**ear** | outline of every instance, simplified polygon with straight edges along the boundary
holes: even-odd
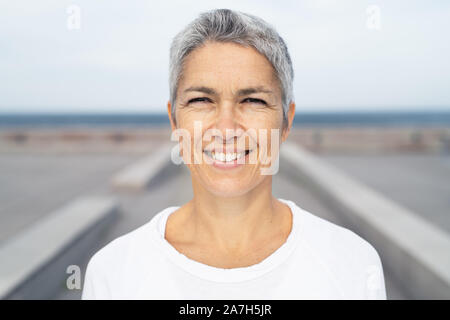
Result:
[[[169,100],[167,104],[167,109],[169,120],[171,125],[172,131],[176,129],[176,126],[175,121],[172,117],[172,106],[170,100]]]
[[[289,106],[289,108],[287,116],[288,126],[283,129],[282,138],[282,142],[284,142],[287,138],[289,134],[290,130],[292,126],[293,121],[295,114],[295,103],[293,102],[291,102]]]

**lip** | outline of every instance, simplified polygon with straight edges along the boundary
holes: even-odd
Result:
[[[244,161],[237,159],[234,160],[229,162],[223,162],[219,160],[216,160],[212,158],[207,154],[203,151],[203,155],[211,160],[209,162],[213,161],[212,162],[212,166],[213,166],[220,169],[226,169],[224,170],[230,169],[234,169],[243,166],[243,165],[248,163],[248,158],[250,154],[253,150],[251,150],[248,154],[243,157]],[[238,163],[238,160],[240,160],[240,163]]]

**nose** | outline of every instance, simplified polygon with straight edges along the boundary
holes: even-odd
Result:
[[[223,141],[230,141],[231,144],[235,137],[239,136],[239,130],[241,127],[236,117],[235,108],[231,103],[227,104],[224,103],[223,105],[219,107],[216,117],[215,124],[215,128],[221,132]]]

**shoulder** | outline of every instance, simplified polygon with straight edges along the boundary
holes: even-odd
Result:
[[[120,278],[119,274],[124,270],[129,256],[132,249],[132,244],[138,233],[141,228],[138,229],[117,238],[111,241],[96,252],[89,260],[86,269],[83,286],[82,299],[114,299],[117,286],[120,285]]]
[[[125,261],[125,257],[129,254],[134,238],[136,238],[138,232],[141,228],[136,229],[111,241],[107,244],[99,249],[89,260],[87,268],[93,271],[101,270],[103,272],[110,270],[117,269],[119,265]]]
[[[148,259],[152,259],[152,255],[156,254],[156,250],[151,250],[152,239],[155,235],[157,231],[156,226],[162,214],[171,208],[171,206],[157,213],[150,221],[139,227],[125,234],[114,239],[97,251],[89,260],[86,268],[85,279],[83,289],[83,299],[106,299],[114,297],[114,292],[122,291],[122,282],[127,281],[127,286],[132,286],[132,275],[140,272],[139,268],[145,268],[145,264]],[[123,276],[128,274],[127,280]],[[142,252],[146,252],[145,256]]]
[[[322,251],[326,251],[334,253],[351,260],[356,260],[362,263],[367,263],[379,261],[379,256],[377,251],[374,246],[361,236],[348,228],[342,226],[317,216],[306,210],[300,208],[303,212],[301,223],[303,222],[302,231],[306,237],[309,246],[313,247]]]
[[[145,224],[111,241],[95,253],[90,260],[91,265],[104,266],[110,266],[117,263],[126,261],[126,257],[134,252],[138,252],[144,246],[148,245],[152,237],[158,236],[158,225],[166,213],[173,211],[175,207],[169,207],[162,210],[157,213]]]
[[[345,297],[354,298],[364,298],[385,299],[385,287],[382,262],[378,253],[374,246],[361,236],[349,229],[319,217],[305,210],[301,209],[303,212],[302,218],[303,224],[301,232],[303,232],[302,243],[310,255],[330,277]]]

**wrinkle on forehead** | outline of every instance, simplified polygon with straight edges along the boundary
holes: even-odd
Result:
[[[233,43],[223,43],[211,42],[193,50],[185,59],[179,83],[178,89],[182,91],[184,86],[202,86],[214,88],[216,92],[221,93],[219,89],[228,83],[228,90],[234,93],[239,90],[249,87],[259,87],[263,86],[268,88],[281,98],[281,84],[277,76],[275,69],[267,58],[252,47],[247,47]],[[250,77],[246,76],[249,74],[253,75]]]

